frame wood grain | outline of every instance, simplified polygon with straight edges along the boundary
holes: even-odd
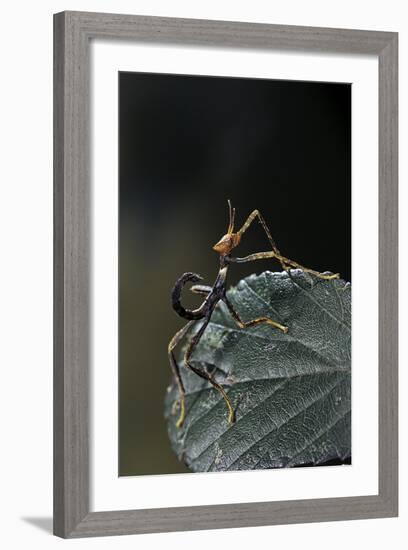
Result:
[[[396,516],[398,507],[397,334],[397,186],[398,33],[369,31],[286,26],[220,21],[182,19],[79,12],[64,12],[54,15],[54,247],[55,257],[54,280],[54,533],[64,538],[237,527],[387,517]],[[91,512],[89,504],[89,335],[90,259],[89,108],[89,43],[92,38],[122,39],[158,43],[173,43],[250,48],[375,55],[379,62],[379,386],[379,494],[370,496],[138,510]]]

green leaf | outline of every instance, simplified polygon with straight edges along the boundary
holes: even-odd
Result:
[[[259,469],[295,466],[305,464],[317,465],[335,459],[343,461],[351,456],[351,285],[341,280],[323,280],[299,270],[279,273],[266,272],[245,278],[227,292],[228,297],[244,320],[267,316],[290,328],[287,335],[265,323],[243,329],[238,328],[224,304],[218,305],[204,334],[192,357],[193,364],[212,373],[214,379],[224,387],[236,411],[236,423],[228,425],[225,402],[217,391],[182,364],[182,353],[179,359],[186,392],[186,418],[182,429],[175,426],[178,414],[174,408],[179,394],[174,383],[168,390],[165,401],[165,413],[171,445],[178,456],[195,472]]]

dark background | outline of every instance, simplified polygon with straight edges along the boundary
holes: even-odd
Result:
[[[119,73],[120,251],[119,325],[120,410],[119,475],[183,472],[187,469],[177,461],[170,448],[163,413],[164,394],[171,378],[167,355],[167,342],[184,323],[171,309],[170,294],[175,281],[185,270],[200,273],[211,284],[218,270],[218,258],[211,246],[227,231],[228,219],[227,198],[237,209],[236,226],[240,226],[254,208],[261,210],[282,253],[305,266],[321,271],[340,272],[344,279],[350,280],[351,270],[351,86],[344,84],[134,73]],[[245,235],[236,255],[271,249],[268,240],[256,222]],[[268,269],[280,270],[280,264],[267,260],[230,268],[229,284],[233,284],[246,275]],[[183,299],[187,305],[197,305],[197,298]]]

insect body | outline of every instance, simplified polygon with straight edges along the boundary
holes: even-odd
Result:
[[[228,422],[232,425],[235,421],[235,412],[228,396],[223,387],[214,380],[211,375],[191,363],[191,357],[204,332],[210,321],[212,313],[219,302],[223,301],[239,328],[245,328],[264,323],[268,324],[284,333],[289,332],[287,327],[267,317],[259,317],[248,321],[244,321],[226,296],[226,283],[228,271],[231,263],[244,263],[261,259],[274,258],[278,260],[284,270],[299,268],[322,279],[331,279],[338,278],[339,274],[323,274],[305,267],[283,256],[278,249],[262,216],[258,210],[253,211],[239,230],[234,232],[235,211],[228,200],[229,210],[229,224],[227,233],[212,247],[219,255],[219,261],[220,265],[217,277],[212,287],[196,284],[191,287],[192,291],[206,297],[201,305],[193,310],[185,309],[180,302],[182,289],[187,282],[197,283],[203,279],[200,275],[190,272],[185,273],[177,280],[172,292],[172,301],[173,309],[182,317],[189,321],[182,329],[177,332],[171,340],[168,347],[169,360],[178,385],[179,395],[180,413],[177,423],[177,427],[181,427],[185,419],[185,390],[180,372],[180,367],[175,358],[174,350],[177,345],[199,320],[203,321],[199,329],[191,339],[185,351],[184,358],[184,364],[196,374],[210,383],[222,396],[226,404],[228,412]],[[259,252],[240,258],[231,256],[231,251],[240,244],[242,236],[257,217],[269,240],[272,250],[265,252]]]

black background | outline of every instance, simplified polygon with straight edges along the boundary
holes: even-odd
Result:
[[[227,198],[231,200],[237,211],[237,226],[241,225],[254,208],[261,210],[282,253],[305,266],[322,271],[340,272],[344,279],[351,281],[351,86],[344,84],[133,73],[119,73],[120,249],[120,442],[120,475],[181,472],[186,469],[172,456],[162,412],[165,389],[170,379],[167,351],[168,340],[184,322],[171,311],[170,293],[175,280],[184,271],[197,271],[210,283],[216,276],[218,260],[211,247],[226,231],[228,223]],[[239,255],[271,249],[259,225],[254,223],[235,254]],[[230,285],[249,273],[281,269],[271,260],[231,267]],[[184,300],[189,305],[198,305],[195,301]]]

